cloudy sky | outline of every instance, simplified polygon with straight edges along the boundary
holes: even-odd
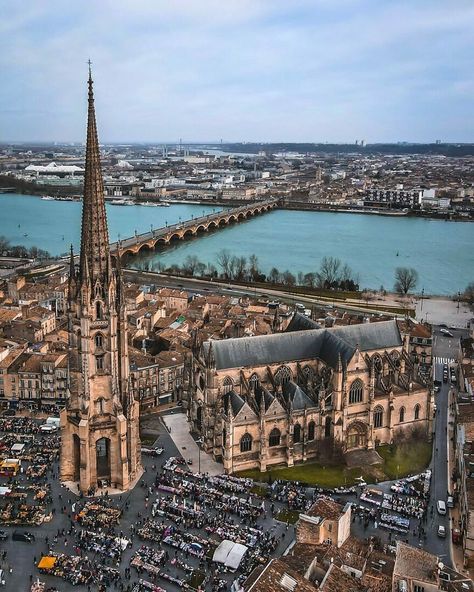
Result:
[[[92,59],[100,140],[112,142],[141,141],[230,141],[384,141],[474,141],[474,1],[468,0],[20,0],[0,2],[0,141],[81,141],[85,134],[87,58]]]

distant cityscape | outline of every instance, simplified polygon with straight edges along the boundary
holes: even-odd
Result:
[[[135,145],[105,145],[101,147],[106,199],[118,205],[147,201],[153,203],[185,203],[234,204],[277,197],[286,208],[344,211],[359,210],[398,214],[472,219],[474,206],[474,158],[472,146],[462,145],[464,155],[448,156],[451,147],[441,144],[415,146],[405,153],[399,151],[406,145],[393,145],[390,152],[378,151],[374,145],[369,151],[362,141],[350,147],[351,151],[341,149],[348,145],[333,145],[304,152],[289,149],[274,151],[269,146],[250,145],[259,152],[246,154],[241,151],[249,145],[187,146],[182,143],[161,146]],[[41,194],[55,198],[79,198],[83,182],[83,148],[77,145],[51,146],[46,147],[5,145],[0,148],[0,191],[16,191]]]

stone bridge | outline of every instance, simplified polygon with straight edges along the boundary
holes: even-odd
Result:
[[[181,240],[235,223],[243,221],[249,218],[266,212],[276,208],[278,204],[278,199],[270,199],[260,202],[256,202],[235,208],[221,211],[157,229],[140,234],[136,233],[135,236],[110,244],[112,258],[116,257],[118,252],[121,257],[125,255],[133,255],[143,252],[154,250],[157,245],[166,245],[176,240]]]

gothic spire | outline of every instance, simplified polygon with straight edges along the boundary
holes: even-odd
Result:
[[[87,136],[83,202],[80,263],[80,282],[89,282],[92,288],[98,279],[104,286],[111,271],[110,261],[109,242],[104,196],[103,181],[101,169],[99,146],[95,114],[91,65],[89,60],[88,99],[88,113]]]

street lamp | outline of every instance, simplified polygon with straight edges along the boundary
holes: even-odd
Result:
[[[196,440],[196,444],[198,445],[198,473],[201,473],[201,445],[203,444],[203,440],[202,438],[198,438],[200,439]]]
[[[423,304],[424,292],[424,288],[422,288],[421,295],[421,307],[420,311],[424,310],[423,309]]]

